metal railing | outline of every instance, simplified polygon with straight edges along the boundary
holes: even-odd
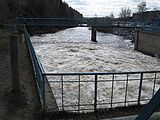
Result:
[[[35,75],[37,85],[40,98],[40,100],[42,105],[42,109],[45,110],[45,105],[46,107],[45,100],[45,83],[43,75],[42,76],[43,69],[39,60],[33,47],[30,39],[30,36],[26,28],[24,26],[24,34],[27,45],[29,52],[32,62]]]
[[[145,72],[131,72],[109,73],[42,73],[44,74],[42,75],[47,77],[53,89],[54,94],[57,101],[58,106],[61,111],[83,112],[89,112],[93,111],[95,112],[99,109],[109,108],[120,107],[124,107],[132,105],[138,105],[145,104],[150,100],[157,90],[159,88],[156,82],[160,80],[160,71],[147,71]],[[150,93],[146,93],[145,89],[149,89]]]
[[[159,25],[159,19],[155,19],[151,21],[152,20],[144,20],[142,21],[130,18],[111,18],[113,19],[105,18],[33,18],[17,17],[17,21],[16,19],[18,25],[35,26],[44,26],[61,27],[104,27],[108,28],[107,27],[130,28],[143,28],[145,29],[154,28],[158,29]]]
[[[160,105],[160,87],[159,89],[156,93],[152,98],[143,109],[136,118],[135,120],[148,120],[150,117]]]
[[[30,36],[25,27],[24,26],[24,31],[25,37],[30,55],[32,60],[33,65],[37,84],[40,98],[42,105],[43,110],[52,109],[55,108],[46,108],[45,85],[46,78],[50,83],[54,95],[60,111],[66,111],[79,112],[77,113],[84,112],[97,112],[98,109],[104,109],[134,105],[138,105],[145,104],[150,100],[159,88],[160,75],[160,71],[151,71],[135,72],[101,73],[45,73],[37,56],[30,40]]]

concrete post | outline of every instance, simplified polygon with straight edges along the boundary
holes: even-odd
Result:
[[[134,37],[135,41],[134,50],[138,50],[138,46],[139,36],[139,31],[136,31],[135,29],[135,39]]]
[[[18,92],[20,89],[20,79],[19,75],[20,77],[19,72],[19,45],[21,37],[20,36],[18,33],[11,33],[10,38],[10,49],[11,53],[10,51],[11,57],[11,72],[12,86],[12,90]]]
[[[92,27],[91,40],[93,42],[97,42],[96,37],[96,28]]]

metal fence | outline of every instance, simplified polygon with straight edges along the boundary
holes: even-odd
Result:
[[[148,71],[146,72],[131,72],[109,73],[42,73],[44,74],[42,75],[47,77],[53,89],[53,92],[57,101],[58,106],[61,111],[83,112],[89,112],[93,111],[95,112],[99,109],[101,109],[119,107],[134,105],[138,105],[145,104],[149,101],[158,89],[159,87],[157,83],[160,79],[160,71]]]
[[[45,85],[44,78],[42,74],[44,72],[40,62],[32,45],[30,38],[30,36],[26,28],[24,26],[24,34],[27,45],[29,52],[32,62],[34,70],[36,81],[39,93],[40,99],[42,106],[42,107],[44,111],[46,106],[45,99]]]
[[[37,84],[40,98],[42,105],[43,110],[50,109],[55,109],[53,108],[46,108],[46,104],[45,89],[45,80],[49,81],[58,106],[60,111],[85,112],[89,112],[93,111],[95,112],[99,109],[113,108],[133,105],[137,105],[146,104],[153,96],[159,88],[160,82],[160,71],[127,72],[111,73],[45,73],[37,56],[30,40],[30,36],[25,27],[24,26],[24,31],[25,37],[30,55],[32,60],[33,65]]]

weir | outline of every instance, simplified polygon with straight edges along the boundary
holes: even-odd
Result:
[[[81,113],[82,112],[92,111],[96,114],[99,110],[108,109],[112,109],[118,107],[130,107],[127,105],[131,105],[131,103],[134,103],[134,105],[139,106],[146,104],[154,95],[157,99],[157,97],[160,99],[159,97],[160,96],[155,96],[155,93],[159,95],[159,91],[155,89],[157,79],[158,81],[159,79],[160,71],[144,71],[136,72],[104,73],[45,73],[37,56],[30,40],[30,36],[25,27],[23,29],[25,37],[28,47],[34,68],[34,70],[36,78],[37,85],[39,90],[39,94],[41,101],[42,107],[44,111],[53,110],[51,109],[62,111],[69,111]],[[65,26],[71,27],[71,24],[65,23],[66,24],[61,24],[61,20],[66,21],[66,19],[60,19],[60,24],[58,19],[46,19],[48,20],[36,18],[32,19],[20,18],[18,21],[17,25],[24,26],[41,25],[46,26],[48,25],[59,26],[61,25],[67,27]],[[46,84],[48,84],[48,80],[49,78],[53,80],[52,82],[57,84],[58,83],[59,83],[61,87],[60,92],[61,90],[61,103],[56,103],[54,97],[54,95],[52,96],[53,100],[53,106],[48,106],[46,94]],[[78,102],[71,104],[66,104],[64,95],[65,89],[64,90],[66,82],[71,84],[76,83],[78,86],[78,93],[76,98]],[[94,98],[90,101],[94,101],[90,103],[84,103],[86,104],[81,103],[81,99],[83,99],[83,98],[80,93],[81,93],[81,84],[84,83],[88,83],[88,82],[93,84],[94,88],[93,92],[94,94]],[[111,93],[108,102],[101,103],[98,101],[98,97],[99,93],[98,94],[99,83],[104,83],[109,82],[111,85]],[[117,101],[119,100],[114,101],[114,98],[113,93],[114,95],[115,82],[124,82],[126,85],[124,89],[125,96],[124,97],[124,101]],[[132,81],[137,81],[139,84],[138,95],[137,99],[133,100],[131,100],[127,99],[128,89],[128,83]],[[145,80],[153,80],[153,84],[152,95],[150,98],[142,98],[141,94],[142,90],[143,82],[147,81]],[[92,35],[91,40],[96,43],[96,29],[97,27],[101,27],[103,23],[99,24],[93,20],[97,20],[92,18],[92,22],[96,23],[98,24],[88,24],[86,25],[92,27]],[[140,28],[136,25],[132,26],[128,25],[130,23],[128,23],[124,25],[120,26],[121,24],[115,20],[113,25],[113,23],[104,22],[108,24],[103,26],[104,27],[129,27]],[[75,22],[77,24],[72,24],[72,27],[81,26],[83,27],[82,24],[80,25]],[[82,77],[84,76],[89,76],[93,78],[92,80],[84,78]],[[142,113],[140,117],[145,119],[143,120],[148,120],[144,118],[147,115]],[[72,80],[69,79],[73,77],[72,76],[76,77],[76,79]],[[156,103],[155,102],[155,105],[153,101],[151,102],[156,106],[160,105]],[[104,77],[109,78],[110,79],[99,79],[103,77]],[[149,74],[153,77],[146,77],[148,73]],[[55,20],[57,20],[58,23],[55,24]],[[148,117],[152,115],[147,113]],[[86,108],[86,106],[90,106],[90,108]],[[155,110],[155,106],[151,113]],[[123,75],[123,79],[119,79],[122,77]],[[69,18],[69,23],[71,22]],[[58,77],[58,79],[55,78]],[[51,92],[51,87],[50,90]]]

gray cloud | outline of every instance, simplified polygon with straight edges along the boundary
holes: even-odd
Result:
[[[94,16],[96,14],[99,16],[106,16],[110,14],[112,11],[116,17],[117,17],[119,13],[121,8],[124,7],[128,7],[133,11],[131,12],[136,12],[137,10],[137,4],[141,3],[142,1],[146,1],[147,5],[147,7],[151,9],[156,8],[160,10],[160,0],[151,0],[153,1],[149,0],[123,0],[125,1],[121,0],[63,0],[65,1],[71,6],[79,11],[85,16]]]
[[[68,2],[75,5],[88,5],[87,1],[81,0],[65,0]]]
[[[129,0],[132,1],[136,3],[138,3],[143,1],[145,0]]]

